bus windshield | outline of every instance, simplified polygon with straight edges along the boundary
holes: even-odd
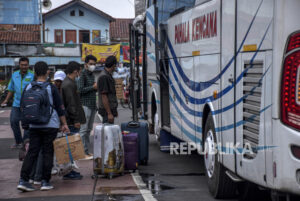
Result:
[[[156,3],[156,4],[158,8],[158,22],[159,24],[164,21],[165,21],[170,18],[172,13],[177,10],[179,9],[181,10],[185,10],[190,8],[194,6],[195,4],[195,0],[157,0]]]

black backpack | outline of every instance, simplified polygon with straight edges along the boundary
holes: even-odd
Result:
[[[30,89],[26,90],[28,86],[26,86],[22,94],[20,108],[22,116],[22,124],[46,124],[49,122],[53,112],[53,107],[50,102],[48,93],[47,88],[50,83],[48,82],[42,83],[38,83],[34,81],[30,83],[32,87]]]

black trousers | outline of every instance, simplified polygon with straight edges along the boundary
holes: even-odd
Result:
[[[21,171],[21,179],[28,181],[34,164],[37,159],[38,161],[38,156],[41,149],[42,151],[43,160],[42,169],[42,180],[50,181],[51,177],[51,171],[53,164],[53,157],[54,153],[53,142],[55,139],[57,135],[58,131],[58,129],[54,128],[36,128],[34,129],[30,129],[29,132],[30,143],[28,152],[23,163]]]

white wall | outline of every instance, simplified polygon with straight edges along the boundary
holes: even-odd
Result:
[[[102,40],[106,37],[106,28],[108,31],[107,36],[109,40],[109,23],[108,19],[102,17],[93,12],[86,9],[78,5],[75,5],[59,13],[48,18],[44,18],[45,24],[45,30],[49,29],[49,31],[45,31],[45,42],[54,43],[54,29],[63,29],[63,41],[65,44],[65,30],[76,30],[77,38],[77,43],[79,43],[79,30],[90,30],[90,42],[92,42],[92,30],[100,30],[101,34]],[[75,16],[70,16],[70,11],[75,10]],[[84,11],[84,16],[79,16],[79,10]]]

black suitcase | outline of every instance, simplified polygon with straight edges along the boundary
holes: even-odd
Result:
[[[121,126],[121,130],[124,131],[128,131],[132,133],[138,133],[139,147],[139,165],[146,165],[148,164],[149,152],[149,142],[148,129],[148,125],[146,122],[142,122],[130,121],[132,122],[122,123]]]

